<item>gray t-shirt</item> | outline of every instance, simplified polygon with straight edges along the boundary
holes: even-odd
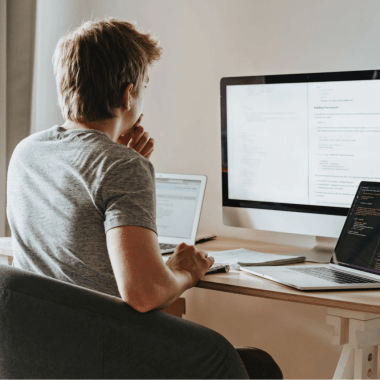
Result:
[[[152,163],[132,149],[115,143],[106,134],[93,130],[67,130],[62,127],[55,126],[47,130],[33,134],[19,143],[12,156],[8,171],[7,196],[7,215],[12,235],[14,266],[111,295],[120,297],[106,246],[106,232],[110,229],[119,226],[130,225],[146,227],[157,233],[156,222],[155,176]]]

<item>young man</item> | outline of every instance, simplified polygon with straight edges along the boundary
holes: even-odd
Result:
[[[141,125],[145,89],[148,83],[149,67],[161,56],[161,49],[151,35],[139,33],[132,24],[111,19],[87,22],[59,40],[53,59],[59,104],[66,123],[29,136],[16,147],[9,166],[7,214],[13,237],[14,266],[117,297],[141,313],[164,308],[176,300],[183,292],[196,284],[214,262],[207,254],[183,243],[179,245],[170,259],[164,264],[159,249],[156,226],[156,210],[154,169],[149,159],[154,149],[154,141]],[[173,373],[173,377],[245,377],[247,373],[235,350],[224,338],[212,331],[181,319],[175,328],[186,341],[176,340],[172,352],[159,352],[159,335],[152,334],[150,345],[158,339],[155,360],[166,361],[168,356],[175,360],[187,360],[194,372]]]

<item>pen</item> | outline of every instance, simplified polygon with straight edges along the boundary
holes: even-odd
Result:
[[[230,269],[230,266],[228,265],[224,265],[222,266],[210,269],[206,272],[206,275],[210,274],[219,273],[228,273]]]

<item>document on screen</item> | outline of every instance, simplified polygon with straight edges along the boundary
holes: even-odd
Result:
[[[267,202],[343,207],[350,207],[360,181],[380,181],[378,165],[380,158],[380,116],[379,108],[380,100],[380,81],[364,80],[363,81],[298,83],[250,85],[227,86],[227,103],[228,169],[229,174],[228,189],[230,199],[251,200]]]
[[[201,182],[197,181],[166,179],[162,181],[156,178],[156,196],[157,208],[156,222],[158,235],[162,237],[175,237],[189,239],[191,236],[200,190]]]

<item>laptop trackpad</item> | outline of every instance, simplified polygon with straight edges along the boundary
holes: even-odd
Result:
[[[298,288],[312,288],[322,286],[324,286],[333,284],[325,280],[288,270],[283,270],[273,271],[267,270],[263,271],[257,270],[258,275],[271,280],[290,286]]]

